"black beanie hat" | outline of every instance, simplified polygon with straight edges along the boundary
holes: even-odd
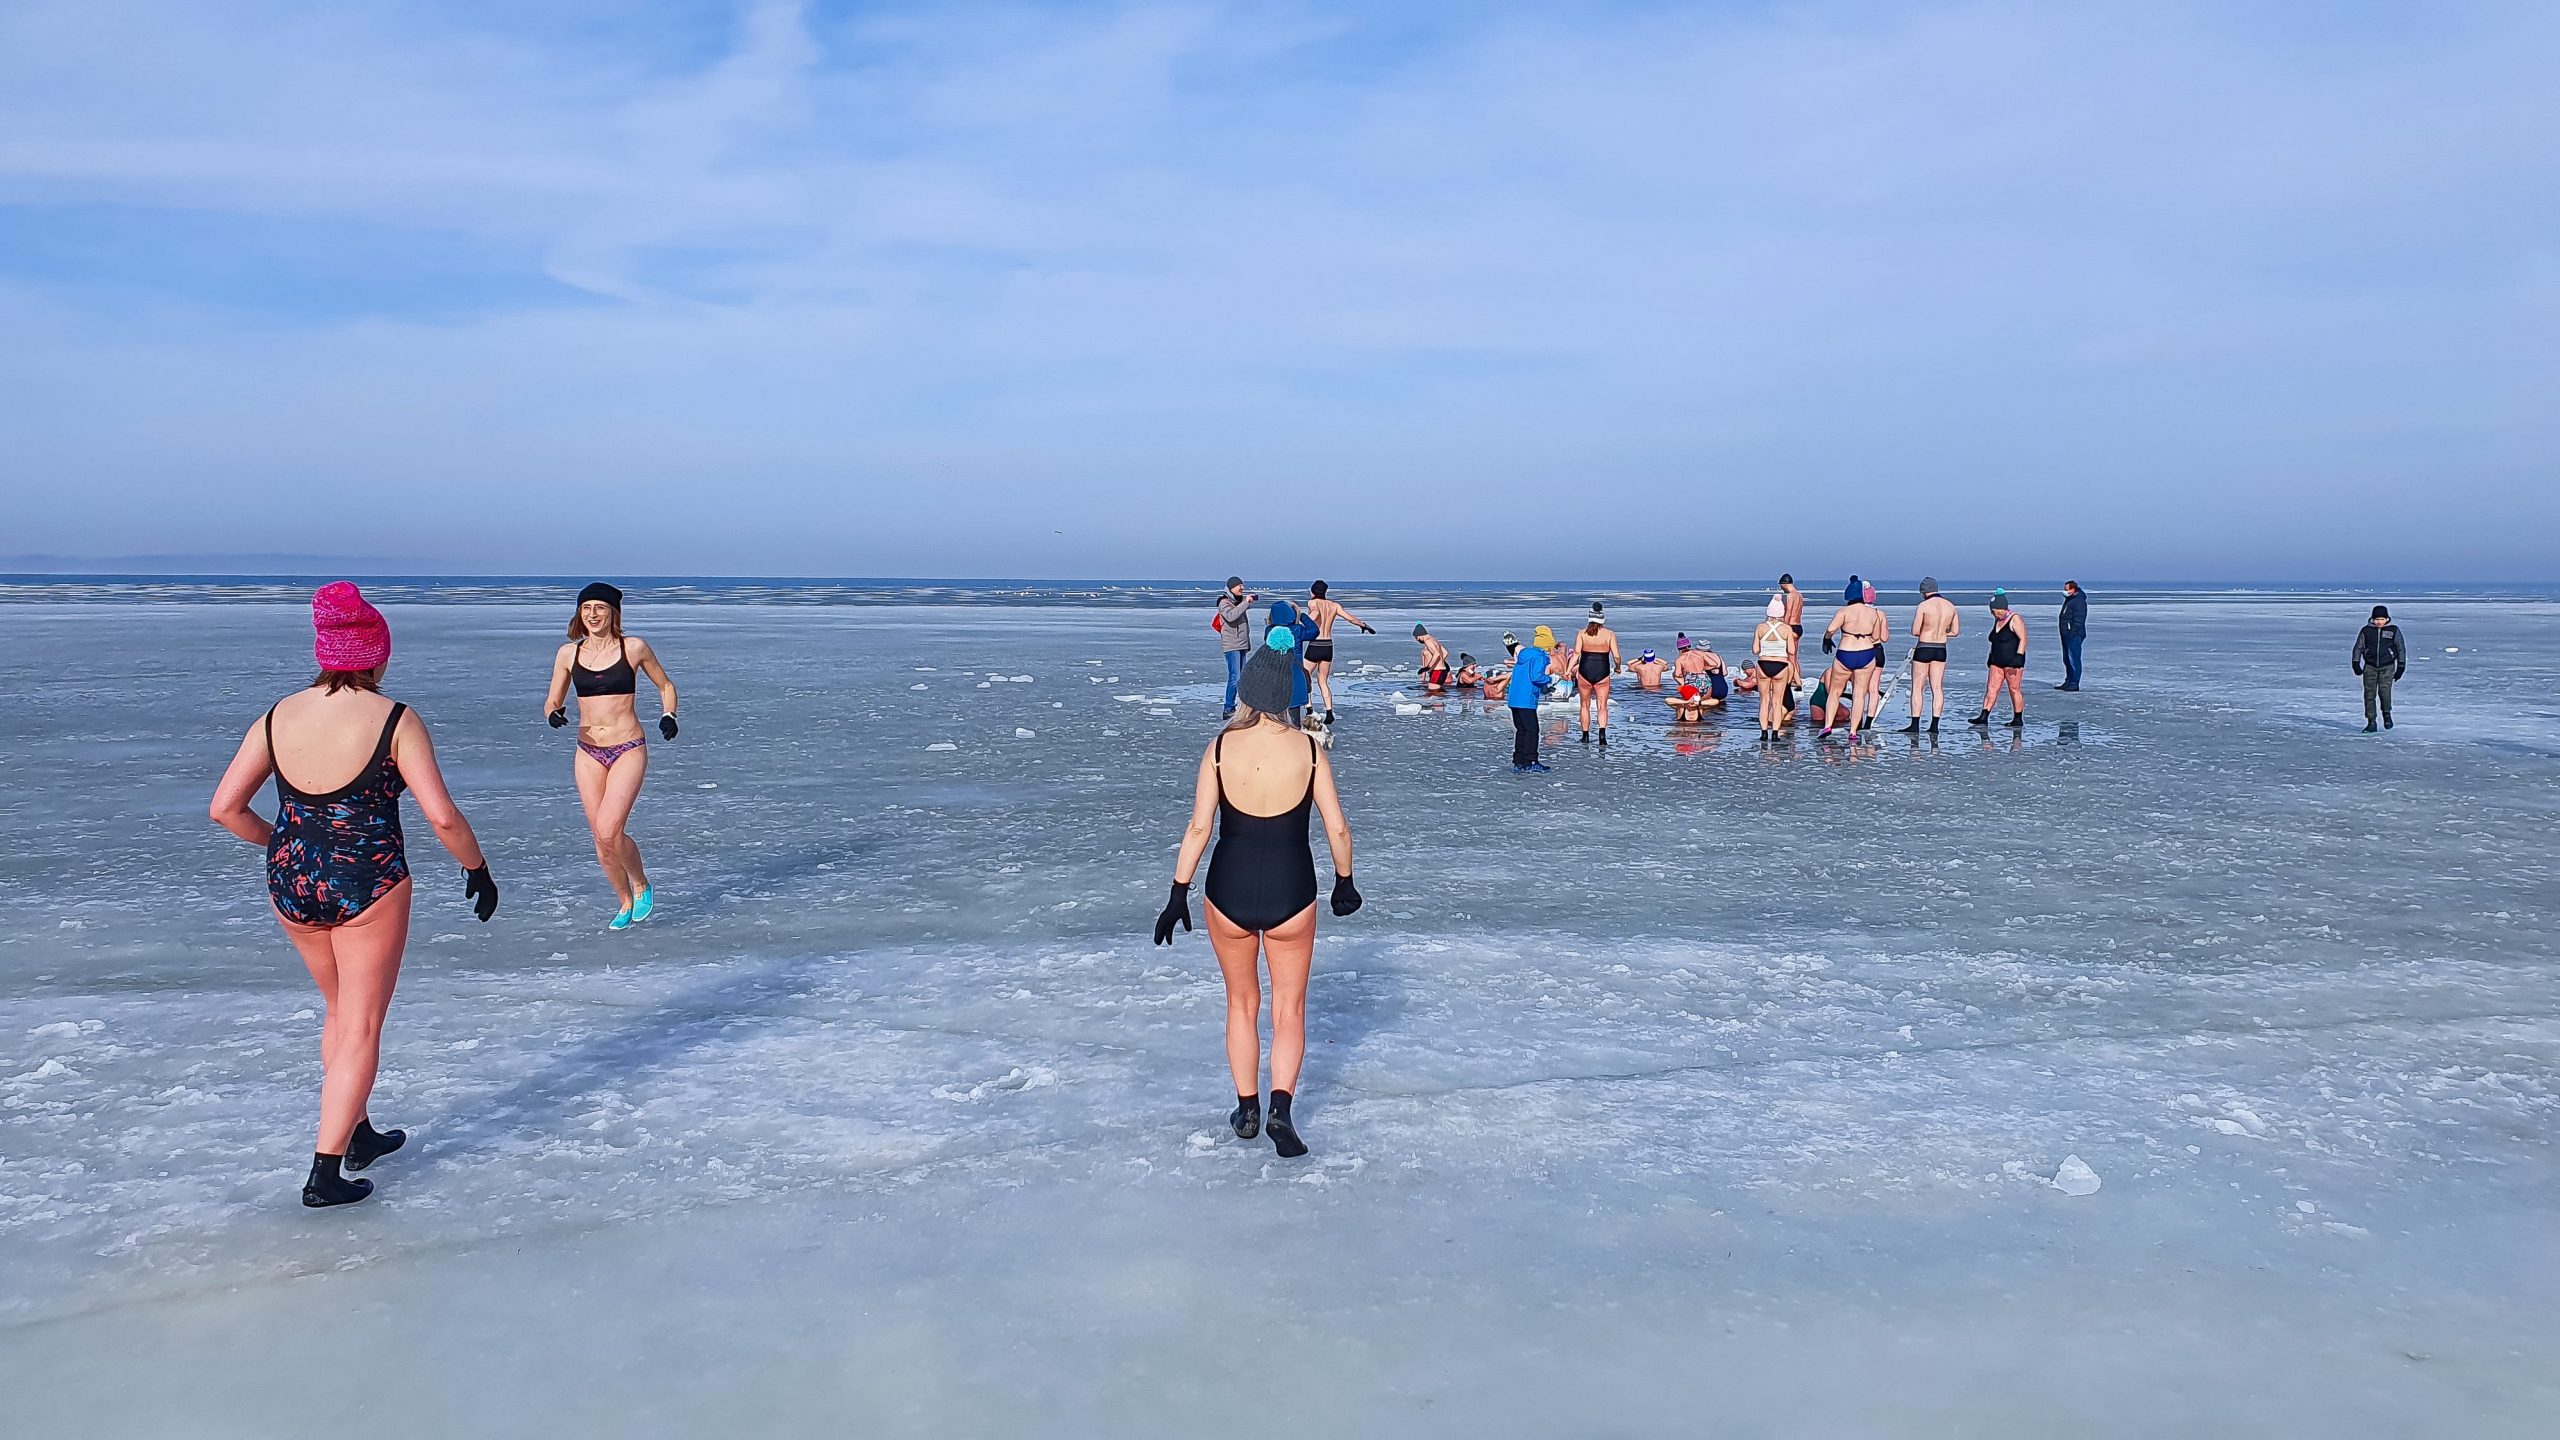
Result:
[[[581,606],[591,600],[601,600],[617,609],[622,608],[623,592],[609,583],[598,581],[588,585],[579,593],[578,602]]]
[[[2382,605],[2375,605],[2372,610],[2371,619],[2389,619],[2389,614],[2387,607]]]

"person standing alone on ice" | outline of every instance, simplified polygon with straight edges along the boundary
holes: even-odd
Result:
[[[2391,619],[2386,606],[2375,605],[2368,623],[2360,628],[2351,655],[2351,665],[2363,681],[2365,733],[2376,733],[2377,708],[2381,728],[2392,728],[2392,686],[2405,673],[2406,649],[2402,633]]]

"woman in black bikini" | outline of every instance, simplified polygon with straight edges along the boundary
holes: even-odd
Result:
[[[415,713],[381,695],[378,687],[391,651],[387,623],[350,582],[324,586],[314,597],[315,655],[322,669],[311,687],[280,700],[248,731],[212,798],[210,818],[239,838],[265,848],[271,906],[321,992],[323,1085],[314,1157],[301,1200],[313,1208],[352,1203],[372,1193],[370,1180],[345,1178],[403,1145],[406,1132],[375,1130],[367,1105],[378,1067],[380,1034],[404,952],[413,892],[400,821],[399,796],[413,793],[438,838],[465,870],[465,892],[484,923],[495,911],[498,896],[474,832],[445,789],[425,726]],[[279,809],[271,824],[249,808],[270,775],[276,781]],[[323,789],[305,789],[286,776],[310,780],[348,779]]]
[[[652,915],[655,900],[638,850],[625,829],[645,777],[648,752],[636,709],[637,677],[646,673],[658,690],[663,710],[658,729],[670,741],[678,734],[678,693],[646,640],[622,633],[621,590],[599,581],[583,589],[568,631],[569,641],[559,647],[544,709],[553,729],[567,726],[566,697],[573,686],[579,700],[579,734],[573,770],[600,864],[621,905],[608,927],[620,931]]]
[[[1594,713],[1596,705],[1599,745],[1606,747],[1611,679],[1622,662],[1616,635],[1605,626],[1603,602],[1593,601],[1585,629],[1575,637],[1575,676],[1577,683],[1583,743],[1592,742]]]
[[[1209,932],[1227,993],[1226,1044],[1237,1101],[1229,1121],[1236,1137],[1249,1140],[1266,1128],[1279,1155],[1292,1158],[1306,1154],[1291,1109],[1305,1050],[1305,1003],[1315,930],[1316,875],[1308,831],[1309,808],[1321,813],[1336,874],[1330,906],[1337,917],[1353,914],[1363,902],[1351,877],[1351,839],[1325,751],[1286,722],[1297,664],[1294,634],[1276,627],[1247,664],[1239,689],[1239,713],[1204,752],[1197,773],[1193,810],[1180,847],[1170,898],[1155,922],[1154,942],[1170,945],[1175,926],[1190,930],[1189,885],[1216,828],[1217,844],[1205,888]],[[1272,1018],[1270,1111],[1266,1126],[1261,1103],[1260,1015],[1263,959],[1270,971]]]

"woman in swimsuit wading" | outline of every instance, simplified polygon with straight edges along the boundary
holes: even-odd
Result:
[[[1822,644],[1826,652],[1836,650],[1837,664],[1849,672],[1851,682],[1847,720],[1852,736],[1872,725],[1881,702],[1879,685],[1889,625],[1883,612],[1871,602],[1871,589],[1854,575],[1844,589],[1844,604],[1827,625]],[[1834,728],[1827,713],[1822,734],[1830,735]]]
[[[1611,679],[1622,663],[1617,637],[1605,624],[1603,602],[1594,601],[1584,629],[1575,636],[1575,676],[1578,692],[1583,744],[1592,742],[1595,705],[1600,746],[1606,747]]]
[[[399,795],[412,793],[439,840],[465,870],[465,892],[483,923],[496,911],[497,892],[473,830],[446,791],[425,726],[416,714],[378,691],[391,649],[388,624],[352,583],[341,581],[322,588],[312,600],[319,673],[310,687],[280,700],[250,727],[211,800],[210,818],[242,840],[264,847],[271,906],[323,997],[321,1118],[302,1204],[316,1208],[357,1202],[371,1193],[372,1181],[346,1178],[402,1146],[406,1132],[374,1129],[367,1105],[378,1069],[380,1035],[404,952],[413,892],[399,813]],[[249,808],[271,775],[277,784],[278,814],[271,824]]]
[[[584,588],[568,629],[569,641],[559,647],[545,703],[546,718],[553,729],[567,726],[566,696],[573,687],[578,698],[579,728],[573,771],[600,864],[621,905],[608,927],[618,931],[651,917],[655,901],[640,853],[625,829],[645,777],[648,752],[636,708],[637,680],[644,673],[657,688],[663,711],[658,724],[662,737],[671,740],[678,734],[678,693],[646,640],[622,633],[620,589],[599,581]]]
[[[1170,897],[1154,924],[1155,943],[1171,944],[1175,927],[1190,931],[1189,886],[1215,829],[1216,845],[1205,888],[1206,919],[1227,995],[1226,1045],[1237,1102],[1229,1121],[1236,1137],[1250,1140],[1266,1128],[1279,1155],[1292,1158],[1308,1153],[1293,1124],[1292,1105],[1305,1052],[1305,1000],[1315,935],[1317,886],[1307,821],[1311,808],[1321,814],[1336,874],[1330,902],[1334,916],[1349,916],[1363,903],[1352,877],[1352,842],[1325,751],[1288,724],[1297,641],[1291,631],[1275,627],[1247,665],[1238,691],[1241,710],[1205,750],[1198,768],[1193,809],[1180,846]],[[1272,1023],[1270,1114],[1264,1119],[1260,1086],[1261,963],[1268,960]]]

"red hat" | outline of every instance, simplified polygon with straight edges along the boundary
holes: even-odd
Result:
[[[367,671],[386,663],[392,650],[388,624],[379,610],[364,599],[356,584],[339,580],[316,591],[312,604],[315,633],[314,656],[324,670]]]

